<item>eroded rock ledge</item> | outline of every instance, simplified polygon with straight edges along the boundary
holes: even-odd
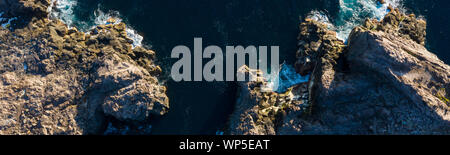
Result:
[[[272,91],[266,87],[268,85],[268,81],[262,77],[262,72],[258,70],[253,70],[244,65],[238,70],[238,74],[243,74],[251,78],[256,79],[251,82],[239,82],[238,100],[233,113],[230,118],[230,134],[237,135],[272,135],[276,134],[278,128],[287,116],[287,111],[295,112],[306,111],[308,110],[308,94],[307,85],[303,84],[290,88],[284,93],[277,93]]]
[[[296,68],[297,72],[303,75],[311,75],[310,82],[289,89],[307,91],[294,91],[295,96],[307,96],[306,99],[296,98],[282,101],[278,100],[280,94],[269,92],[263,93],[253,82],[241,84],[240,98],[237,102],[236,109],[230,120],[230,134],[258,135],[275,134],[366,134],[450,134],[450,68],[424,47],[425,39],[426,22],[417,18],[413,15],[406,15],[394,8],[381,22],[369,19],[361,26],[354,29],[348,40],[348,46],[336,38],[336,33],[329,30],[326,25],[316,21],[307,19],[300,25],[300,29]],[[267,109],[262,101],[268,100],[270,106],[284,105],[269,115],[262,113]]]
[[[101,25],[87,33],[81,32],[74,28],[69,29],[65,24],[56,19],[47,19],[47,9],[50,5],[50,0],[0,0],[0,12],[4,12],[3,18],[18,17],[15,26],[0,29],[0,134],[102,134],[108,125],[106,120],[107,116],[130,125],[131,129],[127,134],[148,134],[148,121],[149,117],[166,114],[169,107],[169,100],[165,93],[166,88],[159,83],[157,78],[161,71],[160,67],[154,64],[155,52],[141,47],[132,47],[132,40],[128,39],[126,33],[126,27],[125,23]]]

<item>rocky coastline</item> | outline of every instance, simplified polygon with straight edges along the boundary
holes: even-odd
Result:
[[[273,135],[360,134],[364,135],[379,134],[450,134],[450,67],[425,48],[426,22],[413,15],[407,15],[397,9],[390,8],[389,12],[382,21],[367,19],[361,26],[355,27],[346,42],[339,40],[334,31],[330,30],[326,24],[310,19],[305,19],[299,26],[297,60],[295,67],[298,74],[310,76],[310,81],[292,87],[282,93],[264,90],[269,81],[261,77],[262,72],[243,66],[238,71],[258,80],[247,82],[240,82],[234,110],[229,119],[226,134],[237,135]],[[61,21],[49,16],[53,0],[0,0],[0,92],[0,135],[54,135],[117,134],[150,134],[152,128],[149,121],[154,117],[165,115],[169,110],[169,99],[166,93],[166,88],[158,79],[163,71],[156,63],[156,52],[142,47],[134,47],[131,39],[127,37],[126,24],[112,20],[104,25],[99,25],[87,32],[81,32],[75,28],[71,28]]]
[[[126,25],[123,23],[100,25],[86,33],[79,31],[75,28],[71,28],[57,19],[53,19],[48,16],[51,5],[51,0],[0,0],[0,12],[3,12],[2,18],[8,18],[19,17],[7,26],[0,28],[0,95],[0,134],[12,134],[16,135],[29,134],[35,135],[82,134],[101,134],[111,131],[128,134],[149,134],[151,126],[147,123],[151,117],[163,115],[169,111],[169,100],[166,94],[166,87],[159,83],[158,76],[162,71],[160,67],[155,64],[155,52],[141,47],[133,47],[131,39],[127,38]],[[127,130],[114,127],[110,122],[119,122],[127,125]]]
[[[450,95],[450,67],[425,48],[426,22],[416,18],[414,14],[406,15],[397,9],[393,9],[380,21],[369,19],[361,26],[354,28],[350,36],[347,44],[336,38],[336,32],[329,30],[327,25],[311,19],[307,19],[299,25],[300,31],[298,45],[296,68],[297,72],[302,75],[311,75],[310,81],[293,87],[286,92],[287,96],[291,96],[289,100],[279,100],[280,96],[286,95],[273,92],[261,92],[260,86],[264,85],[265,79],[261,79],[256,82],[240,83],[239,99],[236,104],[236,109],[231,118],[230,129],[230,134],[237,135],[285,135],[334,134],[364,134],[450,134],[450,103],[448,99]]]

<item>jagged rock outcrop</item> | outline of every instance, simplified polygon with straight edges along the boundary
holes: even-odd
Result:
[[[374,19],[367,19],[362,27],[366,28],[373,31],[381,31],[386,33],[393,34],[397,35],[408,40],[412,40],[421,45],[425,45],[426,33],[426,21],[419,19],[413,14],[407,15],[402,13],[398,8],[391,10],[391,12],[385,16],[383,20],[380,22]]]
[[[40,17],[38,18],[46,17],[48,16],[47,9],[50,5],[51,4],[51,0],[0,0],[0,9],[5,13],[15,17],[21,16],[23,18]]]
[[[238,74],[242,74],[247,76],[250,78],[256,80],[249,82],[241,82],[239,85],[240,87],[238,100],[233,113],[230,119],[230,134],[237,135],[254,135],[258,134],[273,135],[275,134],[274,124],[275,118],[274,113],[280,109],[275,105],[277,97],[277,94],[273,93],[269,94],[263,93],[261,89],[266,82],[260,75],[263,73],[258,70],[253,70],[247,67],[248,66],[243,66],[238,70]],[[269,101],[269,95],[273,100]]]
[[[305,111],[308,107],[307,96],[307,84],[301,84],[289,89],[283,93],[275,93],[268,85],[268,81],[262,75],[263,73],[259,70],[250,69],[245,65],[238,70],[238,73],[250,78],[250,82],[239,82],[238,99],[234,111],[230,117],[230,123],[229,132],[233,135],[275,135],[278,127],[283,121],[282,119],[286,117],[286,110],[297,111]]]
[[[7,17],[12,17],[19,13],[36,16],[26,20],[19,18],[14,22],[21,23],[26,23],[21,26],[0,29],[0,134],[101,134],[108,126],[107,119],[111,118],[136,126],[136,130],[144,129],[145,133],[137,131],[131,133],[145,134],[149,131],[140,127],[148,125],[146,120],[153,115],[162,115],[168,112],[169,104],[168,98],[165,93],[166,88],[159,84],[157,77],[162,70],[154,63],[155,52],[141,47],[133,48],[131,39],[127,38],[125,23],[101,25],[87,33],[81,32],[74,28],[69,28],[63,23],[56,19],[48,19],[46,15],[29,13],[28,10],[40,12],[46,10],[49,5],[46,0],[5,0],[0,5],[11,5],[10,9],[0,10]]]
[[[450,128],[449,105],[447,101],[440,99],[448,96],[447,90],[450,83],[449,78],[449,66],[445,64],[423,47],[425,35],[425,22],[417,19],[412,15],[407,16],[394,9],[381,22],[369,20],[363,26],[355,28],[349,38],[347,47],[343,50],[332,51],[328,50],[323,51],[318,50],[320,56],[312,73],[311,90],[312,114],[300,120],[296,126],[300,126],[297,131],[293,130],[280,131],[280,134],[412,134],[450,134]],[[342,47],[339,43],[334,45],[332,49],[338,49]],[[315,37],[324,39],[324,36],[316,35]],[[290,125],[284,125],[289,129]]]
[[[310,83],[302,85],[307,89],[308,97],[306,107],[300,108],[291,103],[283,103],[291,108],[284,108],[282,117],[276,119],[281,123],[275,126],[273,123],[261,124],[257,126],[269,126],[275,129],[271,133],[240,131],[239,134],[367,134],[450,134],[450,114],[449,89],[450,67],[424,48],[426,22],[417,18],[413,15],[405,15],[394,8],[382,21],[369,20],[362,26],[355,28],[350,35],[347,45],[337,39],[335,33],[329,30],[326,25],[312,20],[306,20],[300,26],[298,60],[296,64],[296,71],[303,75],[311,75]],[[252,102],[240,103],[244,101],[238,100],[237,105],[245,105]],[[239,115],[243,118],[250,116],[244,112]],[[254,101],[255,96],[249,95],[250,101]],[[268,100],[275,100],[270,95]],[[278,105],[277,101],[273,105]],[[302,95],[301,91],[298,95]]]
[[[297,61],[295,65],[298,73],[302,75],[306,75],[312,72],[316,67],[318,65],[330,67],[336,64],[336,61],[340,54],[342,53],[345,46],[343,42],[336,38],[336,32],[327,29],[327,25],[310,19],[306,19],[300,26],[300,32],[298,37],[299,41],[298,44],[299,48],[297,52]],[[323,61],[323,59],[331,60],[329,61]]]

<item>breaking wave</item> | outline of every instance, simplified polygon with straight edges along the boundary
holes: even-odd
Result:
[[[88,22],[78,20],[74,13],[74,9],[77,5],[77,0],[52,0],[52,3],[48,10],[52,18],[60,19],[62,21],[70,27],[76,27],[82,31],[86,32],[93,28],[94,28],[98,25],[107,24],[116,24],[122,22],[119,12],[115,11],[110,11],[106,13],[101,10],[99,5],[97,10],[93,14],[94,18]],[[133,40],[133,47],[142,46],[143,36],[139,35],[135,30],[128,26],[127,27],[126,32],[129,39]],[[114,18],[116,22],[114,23],[108,23],[108,19]]]
[[[376,0],[339,0],[339,12],[336,19],[331,23],[328,17],[324,12],[316,11],[312,11],[307,17],[313,19],[320,21],[324,23],[329,24],[330,29],[337,31],[337,37],[342,40],[346,41],[353,28],[357,26],[362,24],[367,18],[374,18],[380,20],[382,20],[387,13],[389,12],[388,7],[390,5],[394,8],[402,8],[402,0],[385,0],[385,4],[382,4]]]
[[[48,12],[50,12],[50,15],[51,17],[59,19],[65,23],[70,27],[74,26],[73,20],[74,21],[76,21],[73,11],[74,7],[77,5],[77,1],[71,0],[52,0],[51,3],[50,7],[48,7]]]
[[[93,27],[96,25],[111,24],[117,24],[123,21],[122,20],[120,17],[120,13],[116,11],[110,11],[107,13],[105,13],[99,9],[97,9],[94,13],[95,18],[94,23],[95,24]],[[127,33],[127,37],[133,40],[133,47],[142,46],[143,36],[139,35],[136,31],[128,26],[127,27],[126,31]],[[111,19],[109,18],[113,18],[115,19],[115,23],[108,23],[108,19]]]
[[[272,77],[264,77],[266,78],[268,82],[268,86],[267,87],[278,93],[283,93],[287,91],[290,88],[301,83],[305,83],[309,81],[309,75],[303,76],[302,76],[296,72],[294,67],[291,65],[285,64],[282,64],[280,70],[278,74],[273,74]]]
[[[339,0],[340,8],[338,16],[336,21],[335,26],[337,33],[337,37],[342,40],[347,40],[347,39],[353,28],[363,23],[366,18],[374,18],[380,20],[382,20],[387,13],[389,12],[388,7],[390,5],[395,8],[401,7],[401,0],[385,0],[385,4],[382,4],[377,1],[373,0]]]

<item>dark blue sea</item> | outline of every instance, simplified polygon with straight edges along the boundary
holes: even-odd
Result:
[[[58,16],[67,22],[81,29],[87,29],[106,20],[110,16],[119,17],[131,28],[136,32],[136,39],[143,37],[143,41],[139,43],[156,51],[159,63],[166,74],[162,79],[168,88],[168,95],[170,99],[170,112],[165,116],[152,119],[152,134],[214,134],[225,129],[228,117],[232,111],[236,98],[237,83],[231,82],[174,82],[169,76],[171,66],[176,60],[170,58],[172,48],[178,45],[185,45],[193,49],[193,42],[195,37],[203,37],[203,46],[216,45],[220,47],[241,45],[270,46],[280,46],[280,62],[294,64],[299,23],[306,17],[315,18],[331,24],[341,38],[345,40],[352,27],[359,24],[366,18],[382,18],[386,12],[386,5],[377,4],[374,0],[62,0],[59,7],[63,10]],[[401,8],[406,12],[413,13],[427,20],[428,24],[427,37],[427,48],[448,64],[450,63],[450,53],[447,47],[450,43],[450,8],[450,2],[445,0],[385,0],[392,5]]]

